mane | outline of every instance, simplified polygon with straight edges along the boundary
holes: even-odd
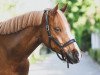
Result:
[[[17,32],[24,29],[25,28],[30,27],[28,26],[40,25],[42,20],[43,12],[44,11],[33,11],[19,16],[17,16],[6,21],[0,22],[0,34],[9,34]]]

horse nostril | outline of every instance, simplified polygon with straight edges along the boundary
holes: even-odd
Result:
[[[79,60],[79,54],[76,50],[76,52],[74,52],[74,57],[78,62]]]
[[[79,52],[75,49],[73,50],[72,51],[73,55],[78,56],[79,56]]]
[[[79,53],[76,51],[73,52],[69,51],[67,53],[67,57],[69,61],[69,62],[73,64],[74,63],[78,63],[79,61],[79,57],[78,59]]]
[[[76,50],[75,55],[78,56],[79,56],[79,54]]]

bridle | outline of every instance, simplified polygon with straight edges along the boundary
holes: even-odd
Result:
[[[60,52],[61,53],[57,53],[56,51],[56,53],[59,59],[63,61],[67,61],[67,66],[69,69],[69,58],[66,54],[66,58],[63,54],[64,54],[64,52],[63,48],[77,41],[74,40],[76,39],[72,39],[66,42],[62,45],[61,46],[60,42],[53,37],[50,31],[50,28],[48,18],[48,10],[46,10],[44,11],[46,23],[46,31],[48,35],[49,40],[48,43],[50,48],[52,49],[51,45],[51,41],[52,41],[61,49]]]

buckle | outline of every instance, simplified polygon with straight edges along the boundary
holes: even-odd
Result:
[[[46,25],[46,30],[49,31],[49,25]]]

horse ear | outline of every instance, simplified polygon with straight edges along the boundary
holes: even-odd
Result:
[[[60,9],[63,13],[66,11],[67,5],[64,6],[64,7]]]
[[[55,14],[57,13],[58,7],[59,4],[58,4],[52,9],[52,13]]]

